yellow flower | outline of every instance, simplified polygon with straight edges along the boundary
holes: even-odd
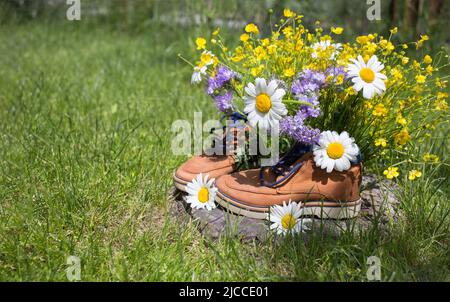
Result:
[[[244,42],[248,41],[250,37],[248,34],[245,33],[241,35],[240,38],[241,41]]]
[[[386,116],[388,111],[382,103],[380,103],[376,105],[372,113],[374,116],[378,116],[383,117],[381,116]]]
[[[394,28],[390,30],[391,34],[396,34],[398,32],[398,28],[396,27],[394,27]]]
[[[405,65],[409,62],[409,58],[407,57],[402,57],[402,64]]]
[[[404,145],[405,144],[409,141],[410,141],[411,137],[407,129],[402,129],[401,131],[397,133],[394,137],[395,141],[400,145]]]
[[[421,84],[425,83],[426,79],[426,76],[422,75],[417,75],[415,78],[417,83]]]
[[[448,98],[448,93],[440,92],[438,92],[437,97],[437,99],[444,99]]]
[[[425,41],[429,40],[429,39],[428,35],[421,35],[420,38],[420,40],[416,42],[416,49],[420,48],[423,44]]]
[[[196,39],[197,50],[205,49],[206,44],[206,40],[203,38],[200,37]]]
[[[401,80],[403,77],[402,73],[397,68],[393,68],[391,71],[391,75],[392,75],[394,79],[399,80]]]
[[[446,88],[447,86],[447,82],[446,80],[442,80],[442,82],[438,77],[436,80],[436,86],[440,88]]]
[[[396,118],[396,122],[403,126],[407,124],[407,120],[403,117],[401,113],[399,113]]]
[[[257,26],[255,24],[251,23],[246,25],[245,30],[248,33],[255,33],[253,34],[257,35],[259,34],[259,30]]]
[[[294,17],[295,15],[295,13],[289,9],[285,8],[283,14],[284,12],[284,16],[288,18]]]
[[[383,171],[383,173],[386,177],[387,179],[391,179],[395,178],[399,176],[398,167],[389,167],[389,168]]]
[[[427,162],[429,161],[432,162],[439,162],[440,158],[437,155],[429,153],[425,153],[423,156],[423,160]]]
[[[294,68],[287,68],[289,69],[285,69],[283,74],[284,74],[285,77],[291,77],[295,75],[295,72]]]
[[[276,51],[277,46],[274,44],[272,44],[268,46],[267,49],[269,54],[274,54]]]
[[[335,84],[338,85],[340,85],[344,83],[344,78],[345,78],[343,74],[339,74],[336,78]]]
[[[213,36],[217,36],[219,33],[220,32],[220,28],[217,28],[212,34]]]
[[[426,68],[426,70],[427,74],[431,75],[434,69],[433,68],[431,65],[428,65]]]
[[[252,76],[256,77],[257,76],[264,70],[264,65],[260,65],[257,67],[255,67],[251,69],[251,72]]]
[[[201,54],[200,59],[203,65],[210,65],[214,63],[214,60],[215,56],[209,51],[205,51]]]
[[[375,140],[375,146],[379,146],[386,147],[387,145],[387,140],[383,138],[379,138]]]
[[[448,109],[448,105],[446,101],[444,100],[440,100],[438,99],[434,102],[435,110],[440,111],[444,111]]]
[[[260,61],[267,58],[267,53],[262,46],[259,46],[254,49],[254,54],[258,61]]]
[[[408,45],[406,44],[402,44],[402,48],[404,49],[408,49]]]
[[[393,44],[389,41],[385,39],[381,40],[380,43],[381,48],[382,48],[386,50],[382,53],[385,55],[390,54],[395,48]]]
[[[363,45],[369,42],[370,40],[371,39],[367,36],[358,36],[356,39],[356,40],[359,44]]]
[[[424,63],[426,64],[430,64],[432,63],[432,59],[431,56],[427,55],[426,54],[423,60]]]
[[[343,28],[342,27],[338,27],[334,28],[336,27],[331,27],[331,31],[335,34],[338,35],[342,34],[343,30]]]
[[[421,172],[417,170],[412,170],[410,171],[409,171],[408,175],[408,179],[412,181],[422,176],[422,172]]]

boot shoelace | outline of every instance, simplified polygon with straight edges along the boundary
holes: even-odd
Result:
[[[259,174],[260,184],[267,187],[272,188],[282,183],[289,178],[296,172],[300,169],[304,162],[300,162],[293,165],[297,160],[305,154],[312,151],[312,146],[296,143],[290,151],[280,159],[278,163],[273,166],[269,167],[264,167],[260,168]],[[283,177],[273,182],[269,182],[265,181],[264,176],[264,172],[266,168],[270,168],[270,169],[274,174],[279,176],[283,175]],[[355,161],[349,161],[353,164],[359,164],[361,161],[361,154],[358,155]]]
[[[278,185],[283,182],[294,174],[303,164],[303,162],[300,162],[294,165],[293,164],[301,157],[308,152],[312,151],[312,147],[304,144],[296,143],[274,166],[266,167],[261,167],[259,173],[260,184],[267,187],[272,188]],[[264,176],[264,172],[266,168],[269,168],[274,174],[279,176],[283,175],[284,176],[280,179],[273,182],[269,182],[265,181]]]
[[[229,140],[230,136],[232,136],[232,143],[236,143],[236,134],[235,134],[230,130],[233,128],[243,128],[244,126],[239,124],[239,121],[243,120],[245,124],[248,121],[247,116],[242,114],[238,112],[234,112],[228,115],[223,115],[220,119],[221,122],[226,118],[230,119],[233,122],[230,128],[228,128],[228,130],[226,125],[222,127],[222,130],[224,134],[222,138],[223,154],[227,154],[227,147]],[[217,128],[211,128],[210,133],[211,134],[213,134],[216,129],[217,131]],[[211,148],[215,147],[216,140],[213,140]]]

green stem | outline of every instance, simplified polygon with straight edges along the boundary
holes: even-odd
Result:
[[[282,102],[286,104],[293,104],[304,105],[312,107],[317,107],[312,104],[308,102],[296,100],[283,100]]]

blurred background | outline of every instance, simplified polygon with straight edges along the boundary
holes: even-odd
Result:
[[[120,30],[145,31],[161,24],[176,29],[195,27],[208,27],[212,29],[218,26],[229,28],[237,28],[241,29],[243,24],[251,21],[260,24],[267,24],[268,18],[268,10],[272,8],[275,17],[281,16],[283,8],[287,7],[304,14],[306,23],[312,24],[319,19],[325,27],[336,25],[345,27],[345,35],[349,36],[371,32],[375,31],[385,33],[391,28],[397,26],[400,34],[398,38],[402,40],[414,40],[421,34],[427,34],[433,37],[428,46],[435,50],[449,42],[448,20],[450,3],[443,0],[379,0],[381,8],[381,20],[369,21],[366,16],[366,10],[373,5],[364,0],[244,0],[98,0],[81,0],[81,12],[83,23],[91,26],[102,24],[110,25]],[[53,22],[66,20],[65,12],[69,6],[65,0],[0,0],[0,24],[11,22],[21,23],[36,20]]]

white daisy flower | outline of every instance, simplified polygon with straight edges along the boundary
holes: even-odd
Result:
[[[342,44],[340,43],[331,43],[330,39],[325,41],[315,42],[312,46],[313,50],[312,57],[314,58],[318,58],[319,56],[319,52],[329,51],[328,50],[328,48],[333,47],[333,51],[330,56],[329,59],[333,60],[338,53],[341,48],[342,48]]]
[[[191,78],[191,84],[196,84],[200,83],[202,79],[202,75],[205,75],[207,67],[205,66],[195,66],[194,69],[194,71]]]
[[[301,207],[301,203],[292,202],[290,199],[287,204],[284,201],[282,206],[278,205],[272,206],[270,210],[270,214],[268,214],[267,219],[272,222],[270,229],[276,229],[278,235],[279,234],[284,235],[288,233],[296,233],[303,232],[309,229],[305,224],[305,222],[308,223],[312,221],[311,219],[299,218],[303,214],[303,210]]]
[[[354,138],[349,137],[348,133],[344,131],[340,134],[334,131],[325,131],[321,133],[318,144],[313,147],[314,160],[316,165],[322,169],[326,169],[327,173],[331,173],[333,169],[341,172],[349,169],[351,165],[351,161],[355,161],[359,153],[359,147],[354,142]]]
[[[246,96],[244,96],[244,101],[245,105],[244,112],[248,115],[248,119],[251,126],[255,127],[259,124],[260,127],[264,129],[269,129],[275,125],[277,125],[282,118],[287,114],[287,110],[285,106],[282,102],[282,98],[286,93],[284,89],[278,88],[277,80],[272,80],[267,84],[266,80],[262,78],[256,78],[255,85],[253,83],[249,83],[245,88]]]
[[[189,195],[185,197],[187,203],[191,205],[191,207],[195,209],[200,209],[205,208],[209,211],[217,207],[214,201],[217,189],[213,184],[216,179],[212,178],[208,181],[208,175],[205,175],[205,177],[200,173],[197,177],[187,184],[186,190]]]
[[[383,74],[379,72],[383,70],[384,66],[380,61],[379,63],[377,56],[373,55],[366,64],[364,60],[361,56],[358,56],[357,59],[350,59],[354,63],[348,65],[348,74],[354,84],[353,88],[357,91],[363,90],[363,94],[364,98],[369,99],[373,98],[375,94],[381,95],[386,89],[384,81],[388,78]]]

